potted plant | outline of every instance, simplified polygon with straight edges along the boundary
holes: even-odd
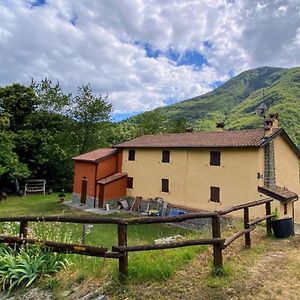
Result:
[[[293,222],[293,218],[289,217],[280,219],[279,216],[278,208],[277,208],[271,213],[275,215],[271,221],[271,224],[274,235],[277,238],[286,238],[291,236],[294,235],[294,229]]]

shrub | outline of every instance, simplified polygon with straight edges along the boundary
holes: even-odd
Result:
[[[62,254],[53,253],[48,250],[35,245],[27,245],[22,247],[19,252],[14,251],[10,248],[6,246],[0,246],[0,284],[2,285],[2,289],[10,291],[17,286],[23,286],[27,287],[33,283],[37,279],[43,276],[48,276],[59,271],[62,268],[66,268],[68,261]]]

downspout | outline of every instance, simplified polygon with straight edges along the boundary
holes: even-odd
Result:
[[[96,164],[95,173],[95,177],[94,184],[95,182],[94,193],[94,208],[96,208],[96,202],[97,186],[97,175],[98,167],[99,163]]]

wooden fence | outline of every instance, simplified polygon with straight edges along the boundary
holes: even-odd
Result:
[[[0,217],[0,222],[20,222],[19,236],[6,236],[0,235],[0,242],[11,244],[20,244],[24,243],[37,244],[48,247],[54,252],[77,254],[101,257],[114,258],[119,260],[119,276],[121,280],[127,279],[128,271],[128,252],[139,251],[157,250],[199,245],[213,245],[213,261],[214,271],[221,270],[223,265],[223,258],[222,251],[238,238],[245,235],[245,247],[251,247],[251,238],[250,233],[256,226],[259,223],[266,220],[266,229],[268,236],[271,232],[270,219],[276,215],[271,215],[271,203],[273,200],[269,198],[234,206],[223,210],[212,212],[204,212],[190,213],[177,216],[128,218],[127,219],[115,218],[84,217],[64,216],[52,216],[38,217],[30,216],[8,217]],[[72,244],[50,241],[44,241],[28,238],[28,234],[29,222],[53,222],[68,223],[91,224],[116,224],[118,227],[118,245],[113,247],[110,252],[107,248],[81,244]],[[146,224],[173,223],[202,218],[207,218],[211,219],[212,229],[212,238],[181,241],[173,242],[165,244],[154,244],[127,246],[127,227],[134,224]],[[221,231],[221,217],[237,210],[244,210],[244,229],[236,233],[229,238],[222,238]],[[265,216],[249,221],[249,208],[260,205],[265,205]]]

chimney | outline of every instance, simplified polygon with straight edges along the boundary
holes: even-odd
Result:
[[[224,122],[219,122],[217,123],[216,124],[216,130],[219,132],[223,132],[224,130],[224,126],[225,126]]]
[[[279,128],[279,114],[277,113],[271,113],[273,114],[269,114],[269,116],[273,121],[273,129]]]
[[[273,134],[274,130],[275,129],[279,128],[279,114],[277,113],[271,113],[268,118],[265,119],[264,124],[265,133],[264,136],[267,137],[271,136]]]

